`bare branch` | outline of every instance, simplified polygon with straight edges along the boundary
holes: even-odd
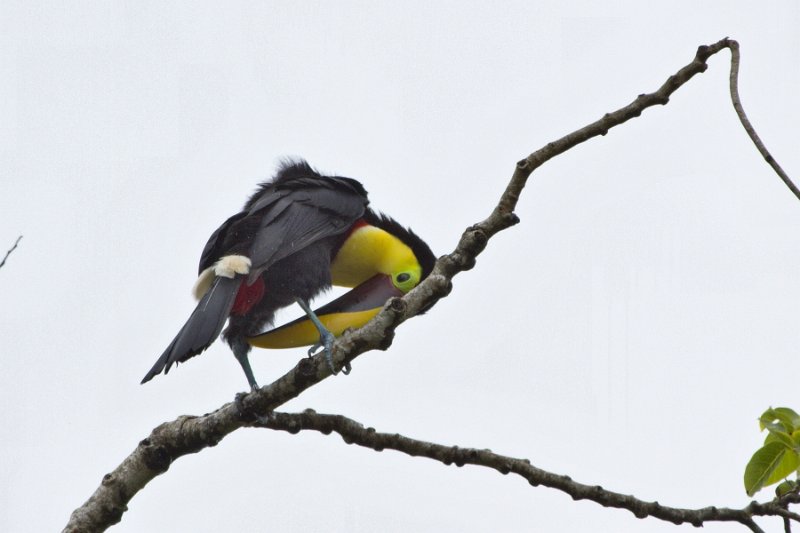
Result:
[[[6,253],[2,261],[0,261],[0,268],[1,268],[5,265],[6,261],[11,253],[16,249],[22,237],[22,235],[20,235],[16,240],[14,244]]]
[[[762,531],[751,519],[755,516],[785,516],[786,510],[776,503],[761,504],[754,502],[742,509],[707,507],[699,509],[681,509],[662,505],[657,502],[646,502],[631,496],[611,491],[597,485],[592,486],[573,481],[570,477],[549,472],[531,465],[529,460],[499,455],[487,449],[465,448],[457,446],[448,446],[414,439],[395,433],[379,433],[373,428],[364,426],[356,421],[341,415],[319,414],[312,410],[307,410],[301,413],[285,413],[273,412],[252,422],[251,426],[285,431],[295,434],[303,430],[313,430],[328,435],[334,432],[340,435],[345,443],[358,445],[378,451],[391,449],[416,457],[425,457],[449,465],[463,466],[468,464],[490,468],[504,474],[512,473],[524,478],[534,487],[541,485],[564,492],[576,500],[589,500],[606,507],[626,509],[641,519],[653,517],[679,525],[688,523],[700,528],[705,522],[738,522],[755,531]]]
[[[800,191],[769,152],[757,134],[745,113],[742,105],[738,90],[738,77],[740,61],[740,55],[738,42],[731,40],[729,46],[732,55],[729,79],[729,85],[732,103],[739,119],[743,127],[759,151],[766,161],[774,170],[796,197],[800,200]]]
[[[374,319],[357,331],[348,331],[335,342],[332,355],[336,366],[341,367],[363,353],[372,349],[386,350],[390,345],[397,326],[450,293],[452,278],[460,272],[470,269],[493,235],[516,224],[519,220],[513,212],[530,173],[548,160],[593,137],[606,134],[608,130],[638,116],[649,107],[668,104],[670,95],[697,74],[707,70],[707,58],[721,50],[732,46],[733,41],[724,39],[709,46],[700,46],[693,61],[673,75],[654,93],[640,95],[631,104],[606,115],[599,120],[545,146],[517,164],[510,182],[489,217],[464,231],[455,250],[439,259],[431,275],[402,298],[392,298]],[[252,393],[238,395],[235,401],[224,405],[213,412],[202,416],[184,416],[156,427],[114,471],[106,475],[92,496],[72,514],[64,531],[73,532],[101,531],[120,521],[129,501],[156,476],[166,471],[172,462],[183,456],[217,444],[231,432],[248,425],[331,375],[322,354],[300,361],[292,370],[274,382]],[[641,502],[630,497],[608,492],[596,487],[589,487],[575,493],[575,497],[588,498],[596,493],[596,501],[606,498],[612,507],[614,502],[630,501],[637,515],[670,516],[660,504]],[[537,470],[556,487],[568,492],[568,478]],[[756,531],[761,531],[753,521],[731,517]],[[707,507],[707,516],[716,516],[719,510]],[[534,468],[521,461],[516,467],[523,470]],[[506,463],[498,463],[497,470],[506,470]],[[766,506],[751,510],[753,516]],[[515,461],[504,457],[502,461]]]
[[[753,533],[765,533],[763,529],[758,526],[752,518],[745,521],[744,520],[744,525],[748,527]]]

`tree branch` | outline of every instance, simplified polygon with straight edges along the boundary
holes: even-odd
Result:
[[[629,510],[638,518],[654,517],[677,525],[687,523],[700,528],[704,523],[734,521],[745,525],[754,531],[762,531],[753,521],[753,516],[779,516],[787,519],[797,517],[776,502],[762,503],[753,502],[743,509],[720,508],[711,506],[698,509],[681,509],[662,505],[657,502],[646,502],[635,497],[614,492],[597,485],[591,486],[574,481],[570,477],[549,472],[531,465],[529,460],[499,455],[487,449],[465,448],[457,446],[447,446],[410,438],[396,433],[379,433],[373,428],[364,426],[356,421],[341,415],[320,414],[310,409],[300,413],[285,413],[273,412],[252,422],[249,426],[284,431],[294,434],[304,430],[312,430],[328,435],[334,432],[340,435],[345,443],[358,445],[378,451],[391,449],[416,457],[424,457],[449,465],[463,466],[469,464],[493,469],[505,475],[512,473],[524,478],[534,487],[541,485],[561,491],[569,495],[575,500],[590,500],[603,506]]]
[[[398,325],[434,304],[450,292],[452,278],[460,272],[471,269],[491,236],[519,222],[514,209],[530,174],[548,160],[593,137],[606,134],[608,130],[638,116],[649,107],[668,104],[670,95],[697,74],[707,70],[707,58],[723,49],[733,47],[734,41],[724,39],[709,46],[700,46],[693,61],[673,75],[654,93],[639,95],[631,104],[606,115],[599,120],[545,146],[518,163],[510,181],[496,206],[488,218],[466,229],[454,251],[438,260],[432,274],[402,298],[391,299],[374,319],[357,331],[348,331],[335,342],[332,355],[336,365],[340,367],[367,351],[375,349],[386,350],[391,344],[394,332]],[[274,382],[252,393],[238,395],[235,401],[224,405],[213,412],[202,416],[183,416],[156,427],[114,471],[106,475],[90,499],[73,512],[64,531],[73,532],[102,531],[121,520],[128,502],[153,478],[167,470],[172,462],[183,456],[217,444],[231,432],[248,425],[331,375],[322,355],[300,361],[292,370]],[[638,512],[655,516],[663,512],[658,504],[645,504]],[[565,477],[542,472],[551,477],[554,484],[564,484]],[[755,523],[743,521],[754,531],[760,531]],[[591,487],[586,494],[601,493]],[[709,516],[719,512],[708,509]]]
[[[738,91],[738,77],[740,61],[740,55],[738,42],[731,40],[729,46],[732,55],[729,82],[730,93],[733,106],[742,125],[760,153],[796,197],[800,200],[800,191],[769,152],[757,134],[744,111]]]
[[[6,261],[11,253],[16,249],[22,237],[22,235],[20,235],[16,240],[14,244],[6,253],[4,257],[0,263],[0,268],[1,268],[5,265]]]

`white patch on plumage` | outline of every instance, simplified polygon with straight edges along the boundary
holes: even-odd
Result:
[[[217,276],[229,278],[234,278],[236,274],[248,274],[251,266],[251,261],[247,256],[241,255],[229,255],[223,257],[214,264],[214,272]]]
[[[215,276],[214,271],[215,267],[213,266],[207,268],[201,272],[192,289],[192,292],[196,300],[200,300],[210,288]]]
[[[230,278],[234,278],[236,274],[240,274],[244,275],[249,273],[251,265],[251,261],[248,257],[241,255],[230,255],[224,257],[217,261],[214,265],[203,270],[194,285],[192,291],[195,298],[199,301],[211,287],[215,276]]]

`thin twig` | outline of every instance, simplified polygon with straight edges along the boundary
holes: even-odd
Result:
[[[767,149],[753,127],[744,111],[741,101],[738,89],[738,79],[740,60],[740,54],[738,42],[730,40],[729,48],[732,54],[729,81],[730,94],[734,109],[743,127],[765,160],[769,164],[795,196],[800,200],[800,191]]]
[[[16,240],[14,244],[6,253],[2,261],[0,261],[0,268],[1,268],[5,265],[6,261],[11,253],[16,249],[22,237],[22,235],[20,235]]]
[[[410,438],[399,434],[378,432],[373,427],[366,427],[354,420],[341,415],[321,414],[310,409],[300,413],[274,412],[253,421],[249,426],[297,433],[304,430],[318,431],[326,435],[335,432],[348,444],[353,444],[379,451],[391,449],[416,457],[425,457],[449,465],[463,466],[469,464],[493,469],[505,475],[512,473],[524,478],[534,487],[541,485],[564,492],[576,500],[589,500],[606,507],[625,509],[641,519],[652,517],[678,525],[686,523],[699,527],[708,522],[738,522],[749,527],[752,531],[762,533],[761,529],[753,520],[753,516],[783,516],[785,510],[772,502],[763,504],[754,502],[742,509],[735,509],[711,506],[698,509],[687,509],[671,507],[641,500],[633,496],[614,492],[597,485],[587,485],[574,481],[570,477],[549,472],[534,466],[526,459],[515,458],[497,454],[487,449],[465,448],[457,446],[447,446]]]

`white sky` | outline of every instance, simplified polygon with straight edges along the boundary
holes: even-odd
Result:
[[[800,179],[798,87],[800,83],[800,3],[785,2],[571,2],[467,4],[461,2],[231,3],[95,2],[44,3],[5,0],[0,7],[0,253],[25,236],[0,273],[0,425],[0,531],[59,531],[71,513],[155,425],[183,414],[207,413],[246,388],[245,378],[226,346],[218,342],[207,353],[142,387],[138,383],[190,313],[196,264],[207,237],[287,155],[302,155],[319,169],[361,179],[375,206],[416,229],[439,254],[452,250],[463,228],[487,215],[519,158],[653,89],[692,58],[697,46],[730,35],[742,44],[741,96],[753,122],[786,171]],[[536,465],[589,483],[674,506],[744,506],[743,467],[762,439],[755,419],[769,405],[799,406],[796,363],[800,349],[800,205],[761,159],[738,124],[727,96],[728,53],[722,53],[668,104],[550,162],[533,176],[517,211],[523,223],[493,239],[474,270],[456,278],[454,292],[427,315],[401,326],[392,349],[359,357],[350,376],[326,380],[284,409],[341,413],[383,431],[528,458]],[[133,499],[117,531],[611,531],[676,531],[674,526],[585,502],[484,469],[447,467],[428,460],[346,446],[339,437],[246,430],[197,455],[182,458]],[[258,381],[266,384],[294,365],[304,350],[256,352],[251,356]],[[707,532],[739,530],[735,525],[706,525]],[[771,531],[783,530],[775,519],[760,522]]]

